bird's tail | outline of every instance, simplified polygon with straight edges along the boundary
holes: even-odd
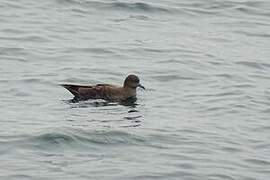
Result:
[[[80,87],[81,86],[75,85],[65,84],[61,84],[61,86],[62,86],[69,91],[77,98],[80,96],[79,93],[79,91],[78,91]]]

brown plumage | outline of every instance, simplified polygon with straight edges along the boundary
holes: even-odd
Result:
[[[72,93],[74,95],[74,99],[79,100],[98,99],[102,99],[110,101],[123,101],[127,100],[131,98],[136,98],[136,91],[137,87],[141,87],[141,88],[145,89],[140,83],[139,78],[135,75],[129,75],[125,80],[123,86],[116,86],[108,84],[98,84],[93,86],[79,85],[62,84],[62,86]]]

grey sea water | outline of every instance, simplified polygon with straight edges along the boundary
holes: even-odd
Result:
[[[270,61],[270,2],[266,0],[153,0],[146,1],[128,0],[48,0],[1,0],[0,7],[0,179],[7,180],[40,179],[44,180],[59,179],[132,179],[245,180],[270,180]],[[64,83],[90,84],[101,83],[122,84],[125,77],[131,73],[137,74],[147,91],[138,90],[138,102],[130,107],[112,103],[106,104],[99,101],[88,101],[76,103],[69,103],[72,95],[57,84]]]

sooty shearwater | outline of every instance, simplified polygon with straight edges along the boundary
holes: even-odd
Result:
[[[74,95],[74,100],[78,101],[82,100],[95,99],[103,99],[109,101],[125,101],[131,99],[136,99],[136,91],[137,87],[139,87],[143,89],[146,89],[140,83],[140,82],[139,78],[135,75],[128,75],[125,80],[123,86],[117,86],[109,84],[105,84],[89,85],[80,85],[62,84],[60,84]]]

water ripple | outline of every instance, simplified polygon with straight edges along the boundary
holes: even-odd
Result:
[[[61,4],[71,4],[83,6],[87,6],[93,8],[103,10],[110,10],[117,11],[122,10],[120,11],[137,12],[157,13],[167,13],[171,11],[170,9],[163,7],[157,5],[153,3],[153,4],[148,3],[144,2],[110,2],[94,1],[90,1],[70,0],[56,0]]]
[[[54,131],[42,133],[38,135],[33,136],[29,137],[23,135],[22,138],[14,137],[16,138],[10,137],[11,140],[5,140],[5,144],[8,146],[12,145],[13,146],[22,146],[26,148],[39,149],[49,149],[53,150],[57,148],[80,148],[85,147],[85,148],[101,146],[117,146],[126,144],[135,145],[144,145],[148,143],[145,138],[129,133],[121,131],[106,131],[108,130],[100,131],[85,131],[81,129],[73,129],[67,130]]]

